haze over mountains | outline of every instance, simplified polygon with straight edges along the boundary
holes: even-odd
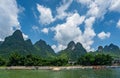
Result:
[[[23,36],[21,31],[20,30],[16,30],[13,34],[13,35],[10,36],[5,38],[6,39],[2,42],[0,42],[0,55],[4,57],[6,57],[10,55],[11,53],[16,52],[22,55],[27,55],[29,54],[38,55],[44,58],[51,58],[57,56],[66,58],[71,59],[76,59],[83,55],[87,53],[87,52],[84,47],[83,47],[81,43],[77,42],[79,43],[76,43],[72,41],[68,44],[67,48],[57,53],[55,53],[53,49],[52,49],[50,45],[47,44],[44,40],[40,40],[38,41],[34,44],[33,45],[30,39],[26,40],[23,39]],[[100,53],[105,53],[120,54],[120,48],[117,46],[113,44],[109,44],[111,45],[106,46],[108,45],[104,46],[106,47],[99,46],[97,51],[96,52],[96,53],[100,52],[98,53],[102,52]]]

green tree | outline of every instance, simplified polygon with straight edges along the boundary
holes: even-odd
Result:
[[[112,58],[110,55],[100,54],[95,55],[89,54],[85,54],[87,55],[81,56],[78,60],[78,64],[83,65],[110,65],[113,59]]]
[[[6,65],[5,64],[6,62],[5,61],[1,56],[0,59],[0,66]]]
[[[16,52],[12,53],[9,57],[8,64],[6,65],[10,66],[13,66],[24,65],[24,60],[22,56]]]
[[[26,56],[25,55],[24,65],[27,66],[40,66],[44,65],[44,62],[42,58],[38,56],[35,56],[31,54],[30,54]]]
[[[78,64],[85,65],[93,65],[94,64],[94,60],[95,60],[94,56],[90,54],[85,54],[87,55],[81,56],[78,60]]]

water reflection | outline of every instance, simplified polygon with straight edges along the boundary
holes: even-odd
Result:
[[[87,69],[83,69],[67,70],[58,71],[46,70],[0,70],[0,78],[120,78],[120,68],[116,69],[105,69],[99,70]]]

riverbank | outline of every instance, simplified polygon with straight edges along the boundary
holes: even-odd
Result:
[[[102,69],[115,68],[120,68],[120,66],[11,66],[9,67],[0,67],[1,71],[2,69],[9,70],[52,70],[56,71],[63,70],[76,69]]]
[[[9,67],[0,67],[0,69],[13,70],[25,70],[23,69],[28,70],[58,70],[71,69],[89,69],[87,68],[92,69],[92,66],[11,66]]]

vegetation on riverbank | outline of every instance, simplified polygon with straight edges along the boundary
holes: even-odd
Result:
[[[74,66],[75,65],[86,65],[84,66],[88,65],[86,66],[97,65],[110,65],[112,64],[112,60],[113,60],[111,56],[109,55],[99,54],[95,55],[89,54],[89,53],[82,56],[78,59],[75,61],[69,60],[71,59],[66,59],[61,57],[47,58],[41,58],[40,56],[36,56],[31,54],[24,56],[21,55],[17,53],[13,53],[8,57],[10,58],[6,59],[0,58],[0,66],[4,66],[2,65],[7,66],[62,66],[73,65],[73,64],[69,63],[72,62],[74,62]]]
[[[91,54],[87,54],[83,56],[81,56],[78,60],[78,64],[81,65],[85,65],[89,66],[94,65],[111,65],[112,63],[113,58],[109,55],[107,54],[108,55],[102,54],[93,55]]]

